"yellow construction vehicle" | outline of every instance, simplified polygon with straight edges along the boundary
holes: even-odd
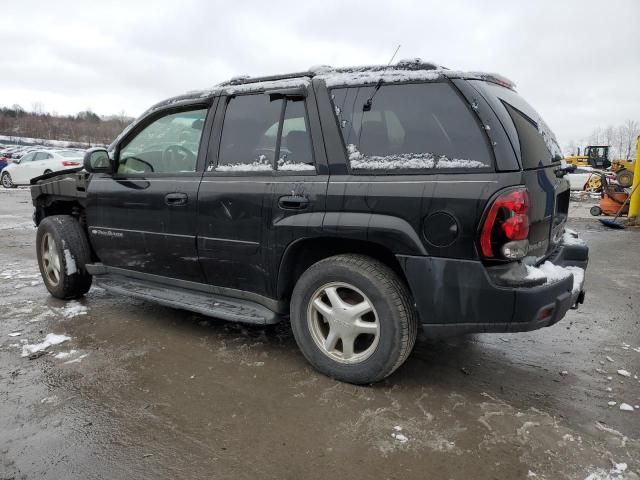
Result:
[[[634,174],[635,162],[631,160],[611,160],[611,170],[616,173],[616,177],[619,184],[624,187],[628,187],[632,186],[633,182]]]
[[[611,165],[608,156],[609,150],[609,146],[586,146],[584,152],[581,156],[579,148],[577,155],[572,155],[565,157],[565,161],[570,164],[580,167],[589,166],[598,169],[608,169]]]
[[[581,156],[579,148],[577,155],[570,155],[565,157],[565,161],[569,164],[579,167],[587,166],[601,170],[609,169],[616,173],[616,178],[619,184],[625,188],[630,187],[633,183],[634,162],[627,160],[609,160],[609,146],[586,146],[584,152]],[[599,176],[595,175],[589,182],[589,190],[598,191],[601,187]]]

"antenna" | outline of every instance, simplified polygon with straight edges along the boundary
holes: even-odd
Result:
[[[374,98],[381,86],[383,82],[382,75],[376,84],[375,88],[371,96],[367,100],[363,106],[363,111],[369,111],[371,110],[373,98]],[[381,75],[388,69],[396,55],[401,47],[400,43],[395,50],[393,54],[386,67],[382,71]]]

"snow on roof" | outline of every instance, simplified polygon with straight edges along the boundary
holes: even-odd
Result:
[[[308,87],[312,78],[324,80],[328,87],[343,86],[363,84],[390,83],[416,81],[433,81],[442,77],[479,79],[494,82],[512,89],[515,85],[511,81],[497,74],[490,73],[454,71],[430,62],[425,62],[418,58],[401,60],[394,65],[371,65],[367,66],[334,68],[326,65],[315,66],[304,72],[253,78],[246,76],[236,76],[231,79],[204,90],[196,90],[161,101],[148,109],[128,126],[123,131],[109,146],[109,150],[135,126],[139,120],[158,110],[177,103],[209,98],[220,93],[232,94],[258,92],[263,90]]]

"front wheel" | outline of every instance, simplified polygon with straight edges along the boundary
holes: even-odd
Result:
[[[2,184],[3,187],[8,189],[17,187],[16,186],[15,184],[14,184],[10,175],[8,172],[3,172],[0,180]]]
[[[342,381],[357,384],[368,384],[382,380],[398,368],[406,359],[414,346],[417,334],[417,316],[407,287],[390,268],[375,259],[362,255],[349,254],[331,257],[318,262],[302,274],[294,289],[291,302],[291,325],[297,344],[308,361],[320,372]]]
[[[72,216],[64,215],[58,215],[44,218],[38,227],[36,240],[38,264],[45,285],[53,297],[64,299],[78,298],[83,295],[90,289],[92,281],[91,275],[87,273],[85,267],[91,260],[89,243],[81,226]]]

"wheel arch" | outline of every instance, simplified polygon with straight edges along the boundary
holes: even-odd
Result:
[[[383,263],[393,270],[404,283],[408,285],[408,281],[398,260],[389,247],[377,242],[355,239],[349,239],[337,236],[321,236],[310,238],[304,238],[291,243],[284,252],[279,265],[276,290],[277,299],[285,299],[289,298],[297,281],[305,270],[315,263],[325,258],[341,254],[355,253],[369,256]]]

